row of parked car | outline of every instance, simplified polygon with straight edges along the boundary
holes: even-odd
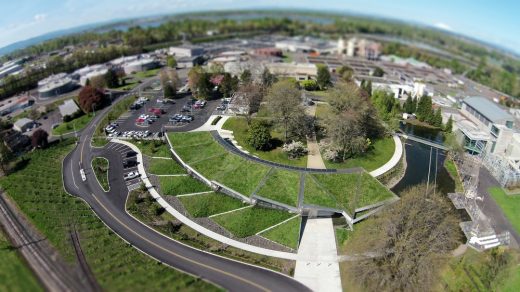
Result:
[[[194,118],[192,115],[188,115],[176,114],[174,115],[169,117],[169,121],[172,122],[177,123],[181,122],[182,123],[186,123],[190,122],[194,120]]]
[[[125,168],[129,168],[134,167],[138,165],[138,163],[136,159],[129,159],[124,161],[123,162],[123,167]],[[124,175],[124,180],[131,180],[140,176],[139,172],[137,171],[132,171],[125,174]],[[126,157],[129,158],[135,157],[137,154],[138,153],[134,151],[130,151],[126,153]]]
[[[137,110],[141,108],[145,103],[149,101],[149,98],[145,97],[140,97],[130,106],[130,110]]]

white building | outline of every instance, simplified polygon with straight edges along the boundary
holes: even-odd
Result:
[[[203,55],[205,51],[203,47],[197,46],[183,45],[185,46],[170,47],[169,50],[168,54],[171,55],[178,57],[195,57]]]
[[[9,75],[12,75],[20,73],[23,69],[23,66],[17,62],[15,61],[11,61],[3,64],[0,68],[0,79],[5,77]]]
[[[78,112],[80,109],[76,103],[73,99],[68,99],[70,100],[66,100],[63,104],[59,106],[59,111],[62,117],[69,116],[71,116]]]
[[[381,45],[380,43],[365,39],[359,39],[354,37],[346,41],[342,38],[339,39],[337,45],[337,49],[340,54],[345,54],[350,57],[359,57],[364,58],[370,60],[377,60],[381,53]]]
[[[315,64],[303,63],[268,63],[264,66],[273,74],[285,77],[291,77],[297,80],[307,80],[316,78],[317,74],[317,68]]]
[[[285,51],[296,52],[313,52],[321,54],[331,54],[337,51],[337,42],[324,40],[308,37],[295,37],[275,42],[275,48],[277,48]]]
[[[61,73],[54,75],[52,75],[38,82],[38,93],[41,98],[51,97],[60,95],[72,91],[77,88],[77,85],[69,75],[65,73]]]
[[[122,67],[126,75],[127,74],[131,74],[137,72],[145,71],[153,69],[158,67],[158,63],[154,58],[148,57],[144,57],[146,58],[141,58],[135,61],[123,64]]]
[[[99,64],[97,65],[87,66],[83,68],[76,70],[72,75],[77,79],[78,79],[81,86],[85,86],[87,82],[87,80],[91,80],[91,79],[96,77],[105,75],[108,71],[109,70],[109,66],[105,64]]]
[[[19,132],[25,132],[33,128],[34,124],[34,121],[30,119],[26,118],[22,118],[18,120],[13,124],[13,129]]]

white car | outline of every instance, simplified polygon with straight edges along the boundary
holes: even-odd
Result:
[[[137,171],[133,171],[128,173],[127,172],[124,176],[124,179],[127,180],[131,180],[140,176],[139,172]]]

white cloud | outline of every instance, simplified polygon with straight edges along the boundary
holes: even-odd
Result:
[[[34,19],[35,22],[41,22],[45,21],[46,17],[47,19],[47,14],[41,13],[34,15],[33,19]]]
[[[452,27],[445,23],[439,22],[437,23],[435,23],[434,26],[441,29],[449,31],[452,31],[453,30]]]

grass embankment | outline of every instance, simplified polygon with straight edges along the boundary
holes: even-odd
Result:
[[[127,111],[132,103],[134,103],[137,97],[135,96],[129,96],[122,100],[117,102],[97,125],[94,135],[92,139],[92,145],[98,147],[102,147],[108,143],[108,141],[106,138],[105,130],[104,130],[109,123],[114,121],[118,119],[123,113]]]
[[[270,199],[293,206],[298,206],[298,199],[300,179],[300,173],[295,171],[290,171],[278,169],[273,169],[270,173],[262,187],[256,192],[256,195]]]
[[[374,170],[380,167],[389,161],[393,155],[395,150],[395,143],[392,137],[386,137],[373,141],[373,146],[371,150],[362,155],[347,159],[345,162],[337,163],[324,159],[324,161],[326,168],[341,169],[357,167],[361,167],[369,172]]]
[[[194,132],[192,133],[170,133],[169,138],[174,148],[183,161],[195,169],[207,178],[219,182],[236,191],[248,196],[252,194],[258,184],[268,171],[269,167],[261,164],[248,161],[234,154],[230,153],[215,141],[209,132]]]
[[[186,194],[196,193],[200,192],[211,191],[210,187],[195,179],[189,176],[177,176],[175,177],[159,177],[159,181],[161,193],[164,195],[174,196]]]
[[[21,210],[59,252],[64,258],[72,263],[76,264],[76,258],[73,245],[68,241],[72,222],[76,226],[83,252],[96,278],[105,291],[129,291],[150,290],[161,291],[167,289],[196,291],[215,290],[215,287],[201,280],[159,264],[155,261],[127,244],[105,226],[82,200],[73,197],[63,191],[62,172],[62,162],[66,154],[71,151],[74,145],[72,140],[68,140],[48,149],[35,151],[26,155],[26,161],[22,163],[20,170],[0,179],[0,184],[9,196],[13,198]]]
[[[281,222],[295,215],[282,211],[259,207],[250,207],[252,208],[247,208],[237,211],[214,217],[212,219],[236,236],[241,238],[251,236],[265,229]]]
[[[444,161],[444,166],[455,183],[455,191],[460,193],[464,192],[464,190],[462,182],[456,166],[453,160],[452,159],[446,158]]]
[[[153,200],[149,194],[140,194],[138,190],[134,190],[130,195],[127,205],[129,212],[158,231],[170,237],[188,244],[197,248],[211,252],[216,254],[279,271],[289,275],[293,273],[294,267],[294,262],[260,255],[244,251],[219,242],[205,236],[191,229],[166,212]]]
[[[225,122],[222,128],[228,130],[233,131],[233,135],[238,144],[239,145],[252,154],[257,156],[262,159],[288,165],[302,167],[306,167],[307,161],[307,157],[306,155],[297,159],[289,159],[286,153],[282,151],[283,142],[283,132],[279,131],[273,127],[271,133],[272,138],[271,142],[274,146],[274,148],[268,151],[256,150],[246,142],[248,134],[248,129],[249,127],[245,118],[239,117],[232,117]],[[304,145],[307,141],[303,141]]]
[[[17,253],[17,249],[13,247],[6,237],[4,235],[2,230],[0,230],[0,291],[10,291],[14,292],[31,291],[44,291],[31,271],[26,265],[24,261]]]
[[[159,175],[165,175],[184,174],[186,173],[182,166],[172,159],[152,158],[149,161],[148,172],[152,174]]]
[[[92,161],[92,168],[97,179],[101,186],[105,192],[109,191],[110,188],[108,176],[109,165],[109,161],[105,158],[99,157],[95,157]]]
[[[52,130],[52,134],[55,136],[63,135],[64,134],[82,130],[92,119],[94,116],[91,114],[85,114],[73,120],[68,122],[64,122],[62,123],[57,127],[53,129]]]
[[[394,194],[382,185],[374,178],[365,172],[352,174],[310,174],[316,181],[321,192],[315,194],[307,191],[308,196],[303,197],[306,204],[320,205],[334,208],[338,206],[342,209],[352,212],[354,209],[392,198]],[[323,195],[326,192],[332,199]],[[334,201],[336,204],[326,205]]]
[[[163,141],[155,140],[140,140],[138,141],[134,141],[133,144],[137,146],[139,148],[143,155],[146,155],[152,157],[160,157],[171,158],[171,152],[170,152],[168,143]]]
[[[516,231],[520,233],[520,212],[517,210],[520,210],[520,194],[514,195],[509,195],[502,189],[498,187],[493,187],[488,190],[491,195],[495,201],[501,208],[509,221],[512,224]]]
[[[293,218],[288,221],[281,224],[280,225],[260,234],[263,237],[286,246],[295,250],[297,250],[298,246],[300,228],[301,224],[301,217],[300,216]]]
[[[189,196],[179,197],[179,198],[183,205],[190,214],[194,217],[208,217],[212,215],[218,214],[247,206],[247,204],[241,202],[241,201],[220,193],[211,192],[211,193]]]

